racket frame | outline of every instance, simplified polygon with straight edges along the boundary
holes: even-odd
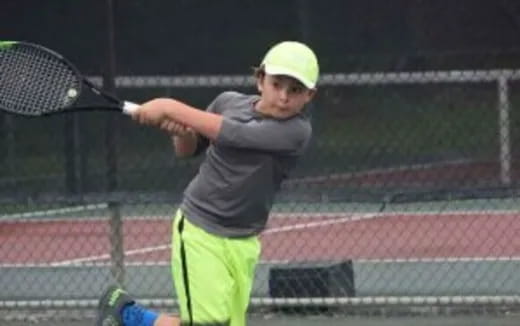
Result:
[[[59,53],[42,45],[24,41],[0,41],[0,49],[16,46],[23,46],[36,49],[49,55],[56,59],[66,66],[72,73],[77,80],[78,84],[77,94],[72,98],[70,102],[55,111],[45,112],[39,112],[35,114],[17,112],[0,106],[0,109],[10,113],[28,116],[39,116],[56,114],[80,111],[91,111],[95,110],[110,111],[118,111],[130,115],[138,109],[139,105],[135,103],[121,100],[115,96],[103,90],[85,77],[73,63],[65,57]],[[113,105],[93,106],[75,106],[84,91],[85,87],[86,87],[96,95],[104,99]]]

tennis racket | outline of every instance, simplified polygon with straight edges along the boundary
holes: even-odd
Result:
[[[134,103],[123,101],[97,87],[79,72],[75,66],[61,55],[43,46],[27,42],[7,41],[0,41],[0,109],[15,114],[30,116],[39,116],[85,110],[100,110],[117,111],[128,114],[133,112],[140,106]]]

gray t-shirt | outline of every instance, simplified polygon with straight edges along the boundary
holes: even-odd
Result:
[[[211,143],[207,149],[205,159],[201,165],[198,173],[185,190],[183,203],[181,207],[189,221],[210,233],[228,237],[244,237],[258,234],[264,229],[276,192],[308,145],[312,131],[309,119],[303,113],[285,120],[280,120],[264,117],[254,109],[254,104],[259,100],[259,96],[242,94],[235,92],[223,92],[211,103],[207,110],[224,116],[220,132],[215,141]]]

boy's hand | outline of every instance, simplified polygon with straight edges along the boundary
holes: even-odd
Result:
[[[193,131],[193,130],[177,122],[170,120],[163,120],[163,121],[160,125],[160,129],[170,134],[171,135],[182,137],[186,136],[194,132]]]
[[[165,120],[165,111],[161,105],[158,105],[152,101],[150,101],[141,105],[132,115],[132,119],[142,124],[150,125],[155,126],[160,126]]]

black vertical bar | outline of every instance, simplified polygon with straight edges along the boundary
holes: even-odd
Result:
[[[106,56],[105,67],[103,74],[103,86],[106,91],[115,94],[115,43],[114,20],[114,11],[113,0],[107,0],[106,16],[107,22]],[[107,162],[107,169],[106,173],[107,179],[107,191],[115,191],[118,185],[117,174],[117,145],[118,123],[116,115],[108,114],[106,122],[106,140],[107,154],[106,158]]]
[[[312,1],[308,0],[296,0],[295,2],[297,6],[296,10],[299,24],[299,36],[302,42],[305,43],[315,50],[313,47],[312,40]],[[322,125],[324,124],[322,110],[316,109],[315,101],[311,101],[306,107],[308,113],[312,121],[313,128],[318,134],[322,129]],[[310,142],[308,152],[315,150],[317,145],[316,137],[312,137]],[[321,200],[327,200],[325,194]]]
[[[111,261],[111,271],[112,275],[119,284],[124,284],[124,260],[123,237],[122,219],[120,211],[120,203],[109,199],[110,223]],[[115,114],[108,114],[106,122],[106,142],[107,154],[106,158],[107,166],[107,189],[109,193],[115,192],[118,187],[117,169],[118,165],[117,148],[117,140],[119,128],[119,116]],[[107,38],[106,43],[106,62],[103,77],[103,81],[104,89],[109,92],[115,94],[115,69],[116,65],[114,21],[115,11],[113,0],[106,0],[106,7]]]
[[[88,158],[89,152],[88,141],[88,137],[84,137],[86,130],[86,121],[84,120],[89,117],[85,116],[83,118],[79,118],[77,125],[77,135],[78,157],[78,193],[82,196],[86,193],[87,189],[88,171]]]
[[[1,113],[0,114],[0,166],[2,170],[7,172],[7,175],[10,175],[10,172],[7,167],[8,165],[8,160],[7,151],[8,146],[7,141],[7,124],[5,116],[7,116],[5,114]]]
[[[310,7],[309,0],[301,0],[297,1],[297,8],[299,23],[300,31],[300,35],[304,43],[310,41],[311,34],[310,11]]]
[[[8,174],[12,171],[7,171],[7,163],[8,165],[7,158],[7,130],[6,132],[7,127],[7,123],[5,118],[6,114],[0,113],[0,165],[5,172],[6,170]]]
[[[64,130],[64,144],[65,166],[65,185],[67,194],[71,195],[76,194],[77,190],[76,168],[75,139],[75,135],[74,130],[75,126],[74,121],[74,114],[67,114],[63,116]]]
[[[7,175],[13,175],[15,166],[16,154],[16,147],[15,130],[16,126],[14,117],[11,115],[6,115],[4,123],[5,123],[5,128],[6,150],[6,169]]]

